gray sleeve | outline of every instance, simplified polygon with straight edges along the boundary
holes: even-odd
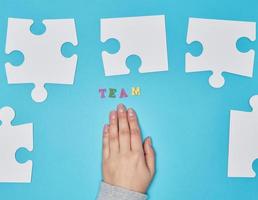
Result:
[[[147,199],[147,195],[140,193],[128,190],[123,188],[110,185],[106,183],[102,182],[100,186],[100,188],[97,200],[145,200]]]

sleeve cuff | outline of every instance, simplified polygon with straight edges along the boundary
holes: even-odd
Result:
[[[147,199],[147,195],[140,193],[132,191],[119,187],[115,186],[102,182],[100,188],[99,194],[98,196],[98,200],[145,200]]]

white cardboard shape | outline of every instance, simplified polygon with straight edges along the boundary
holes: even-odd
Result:
[[[20,148],[25,148],[29,151],[33,150],[33,124],[27,124],[15,126],[12,126],[11,123],[15,116],[14,110],[9,107],[3,107],[0,111],[0,119],[2,122],[0,129],[0,182],[11,183],[27,183],[31,182],[32,168],[32,161],[28,161],[25,163],[21,164],[16,161],[15,156],[16,151]]]
[[[194,18],[190,18],[189,21],[187,37],[187,43],[190,44],[196,41],[200,42],[203,46],[203,51],[201,55],[197,57],[193,56],[189,53],[186,53],[186,72],[212,71],[213,73],[209,80],[210,85],[215,88],[219,88],[223,86],[225,81],[222,75],[223,72],[231,73],[249,77],[253,77],[253,72],[255,51],[251,49],[248,53],[243,53],[237,50],[236,44],[239,39],[244,37],[248,38],[253,41],[256,39],[256,22],[244,22],[238,21],[220,20],[204,19]]]
[[[229,145],[228,168],[228,177],[256,177],[256,173],[253,171],[252,166],[253,162],[258,158],[258,96],[253,96],[250,100],[250,104],[254,110],[252,112],[248,112],[236,111],[232,110],[230,114],[230,130]]]
[[[110,54],[107,52],[102,52],[102,57],[104,66],[105,76],[121,75],[125,74],[129,74],[130,70],[126,67],[126,59],[131,55],[136,55],[141,58],[142,64],[138,71],[141,73],[156,72],[168,70],[168,65],[167,50],[166,37],[165,16],[161,15],[162,16],[147,16],[139,17],[117,18],[101,19],[101,40],[103,43],[110,39],[117,39],[120,43],[120,50],[115,54]]]
[[[6,46],[6,53],[9,54],[14,51],[19,51],[24,54],[24,62],[20,67],[16,67],[9,63],[6,63],[6,68],[8,83],[13,84],[34,83],[35,87],[32,92],[32,97],[35,102],[43,102],[47,97],[47,92],[44,86],[46,83],[59,84],[73,84],[77,61],[77,55],[67,58],[64,57],[61,52],[61,48],[64,43],[71,43],[76,46],[78,44],[75,23],[73,19],[44,20],[43,23],[46,27],[46,32],[41,35],[35,35],[30,32],[30,28],[33,23],[33,20],[27,19],[20,19],[8,18],[8,24]]]

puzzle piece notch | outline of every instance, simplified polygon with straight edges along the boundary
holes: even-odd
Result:
[[[14,51],[19,51],[23,53],[25,57],[23,64],[18,67],[14,67],[11,63],[6,63],[6,70],[8,82],[10,84],[20,84],[33,83],[35,87],[32,92],[32,97],[34,101],[39,102],[45,101],[47,97],[47,91],[43,86],[48,83],[55,84],[73,84],[77,62],[77,54],[69,58],[64,57],[61,52],[61,48],[63,44],[68,42],[73,44],[74,46],[78,45],[75,23],[73,19],[43,20],[43,23],[47,28],[44,34],[40,35],[34,35],[30,30],[34,20],[26,19],[20,19],[8,18],[8,25],[6,45],[6,53],[9,54]]]
[[[244,37],[240,38],[237,42],[237,48],[240,52],[245,53],[249,52],[250,50],[255,49],[255,43],[248,38]]]
[[[126,60],[126,65],[130,70],[131,74],[137,71],[140,67],[142,63],[141,58],[139,56],[135,55],[130,55],[132,56],[128,56]]]
[[[33,158],[33,154],[32,152],[27,150],[28,149],[21,147],[23,148],[20,148],[16,151],[15,156],[16,161],[21,164],[25,163],[29,160],[32,160]]]
[[[22,125],[14,126],[13,127],[11,123],[15,116],[15,113],[13,109],[9,107],[3,107],[0,111],[0,119],[2,123],[0,127],[0,164],[1,162],[0,169],[0,182],[13,183],[27,183],[31,182],[32,168],[32,161],[28,161],[22,164],[18,163],[15,158],[16,151],[21,148],[25,148],[29,151],[33,150],[33,124],[26,124]]]
[[[46,31],[46,25],[45,27],[44,23],[42,23],[42,20],[34,20],[34,21],[30,28],[30,32],[35,35],[39,35],[37,36],[44,34]]]
[[[251,178],[257,176],[252,167],[254,162],[254,161],[258,159],[258,94],[250,99],[250,104],[253,108],[252,112],[231,111],[230,116],[230,131],[229,146],[228,169],[228,177],[242,177]]]
[[[188,45],[188,49],[190,54],[195,57],[197,57],[201,55],[203,51],[203,47],[201,43],[197,41],[196,41],[192,42],[192,43]]]
[[[253,172],[258,172],[258,159],[254,160],[252,167],[252,169],[255,171]]]
[[[7,54],[7,58],[13,66],[17,67],[23,63],[24,61],[24,55],[19,51],[14,51],[8,55]]]
[[[239,39],[244,37],[248,38],[253,41],[256,39],[256,22],[246,22],[223,20],[202,19],[196,18],[190,18],[189,23],[187,37],[187,43],[190,44],[196,41],[200,41],[203,47],[203,51],[201,55],[197,57],[194,56],[189,53],[186,53],[186,72],[191,72],[212,71],[213,73],[209,80],[210,85],[215,88],[219,88],[223,86],[225,81],[221,73],[226,72],[236,74],[249,77],[253,76],[254,57],[255,53],[253,49],[246,53],[243,53],[237,50],[236,44]]]
[[[110,54],[114,54],[118,53],[121,47],[120,48],[120,44],[118,40],[114,38],[109,38],[111,39],[107,39],[103,44],[102,42],[103,46],[103,50],[108,53]]]
[[[142,64],[138,71],[141,73],[156,72],[168,70],[168,65],[167,50],[166,37],[165,18],[162,14],[162,16],[149,16],[137,17],[117,18],[101,19],[101,40],[104,44],[108,39],[117,39],[120,44],[120,49],[116,54],[112,54],[107,52],[102,52],[102,57],[104,66],[105,76],[121,75],[125,74],[129,74],[130,72],[126,65],[126,60],[128,56],[135,55],[139,56],[142,60]]]
[[[66,58],[70,58],[76,54],[78,53],[74,51],[76,50],[75,46],[71,43],[67,42],[63,44],[61,48],[61,54]]]

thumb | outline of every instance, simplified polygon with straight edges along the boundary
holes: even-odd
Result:
[[[144,143],[143,147],[144,145],[144,150],[146,163],[149,170],[152,176],[154,175],[155,171],[155,155],[152,145],[151,139],[149,136],[147,139],[145,139]]]

